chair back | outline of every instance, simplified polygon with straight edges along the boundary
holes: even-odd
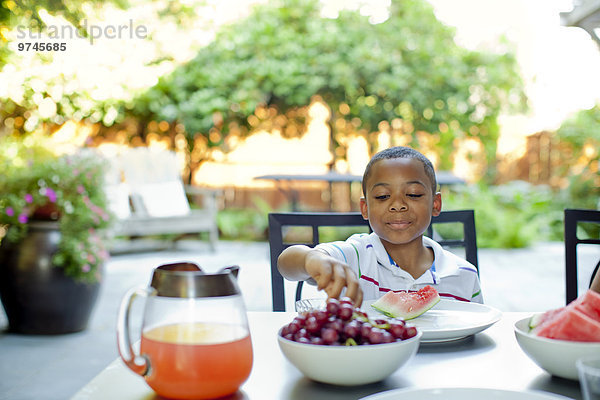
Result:
[[[565,254],[566,290],[566,305],[578,297],[577,249],[577,244],[600,244],[600,239],[580,239],[577,235],[577,228],[578,224],[583,222],[600,224],[600,210],[572,209],[564,209],[564,232]],[[589,284],[590,286],[593,278],[598,269],[597,265],[595,271],[592,273]]]
[[[313,247],[321,242],[319,227],[358,227],[357,231],[371,230],[367,220],[363,219],[362,215],[358,212],[337,213],[333,212],[288,212],[286,213],[270,213],[268,218],[271,267],[272,293],[273,311],[285,311],[285,297],[284,280],[277,267],[277,260],[283,249],[296,244],[303,244]],[[433,217],[426,235],[435,239],[441,245],[445,247],[463,247],[465,251],[465,259],[478,268],[477,247],[474,214],[474,210],[457,210],[455,211],[443,211],[439,216]],[[444,239],[438,236],[432,225],[444,223],[461,223],[463,227],[463,239]],[[311,227],[312,235],[311,240],[300,242],[286,241],[284,228],[293,226]],[[303,281],[297,282],[295,300],[299,300],[301,296]]]

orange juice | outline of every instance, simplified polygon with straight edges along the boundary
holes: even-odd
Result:
[[[215,398],[234,393],[248,377],[252,368],[253,354],[249,332],[243,327],[225,324],[189,323],[179,323],[156,327],[143,333],[141,340],[141,354],[149,359],[150,369],[145,378],[149,386],[158,394],[164,397],[182,399],[202,399]]]

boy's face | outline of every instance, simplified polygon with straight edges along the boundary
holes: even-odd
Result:
[[[366,183],[366,195],[360,202],[361,212],[364,218],[368,219],[373,230],[382,240],[391,244],[401,244],[408,243],[418,238],[425,232],[431,221],[431,217],[439,215],[442,203],[440,193],[433,194],[432,183],[426,174],[423,163],[419,160],[408,158],[382,159],[373,165],[370,175]]]

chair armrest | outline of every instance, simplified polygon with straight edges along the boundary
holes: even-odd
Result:
[[[184,187],[186,194],[191,195],[199,195],[217,197],[217,196],[222,194],[222,190],[218,189],[216,189],[204,188],[186,184]]]
[[[192,200],[194,196],[201,196],[202,200],[201,202],[204,208],[216,211],[217,209],[217,197],[222,195],[223,191],[219,189],[203,188],[185,184],[184,188],[186,195],[190,197],[190,205],[196,202]]]

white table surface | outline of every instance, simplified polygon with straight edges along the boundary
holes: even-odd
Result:
[[[357,399],[371,394],[398,388],[469,387],[543,391],[562,395],[575,399],[582,399],[578,382],[551,376],[531,361],[523,352],[516,341],[513,329],[514,322],[530,315],[530,313],[504,313],[500,321],[481,333],[456,341],[439,344],[421,344],[417,355],[386,380],[374,384],[352,387],[341,387],[314,382],[306,378],[290,363],[285,359],[278,346],[276,336],[278,329],[292,320],[295,313],[249,312],[248,315],[254,350],[254,362],[251,375],[238,392],[226,399],[282,400],[287,399]],[[146,384],[143,379],[129,370],[120,359],[116,359],[77,393],[72,400],[116,399],[125,400],[156,400],[160,399]]]

